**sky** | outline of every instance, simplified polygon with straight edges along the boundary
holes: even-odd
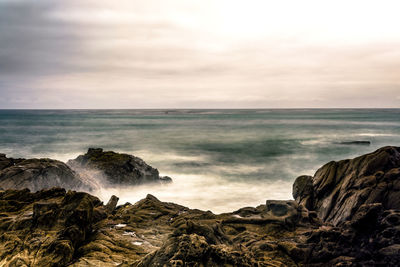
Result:
[[[148,0],[144,1],[130,0],[71,0],[65,1],[43,0],[0,0],[0,109],[17,108],[37,109],[72,108],[76,109],[139,108],[400,108],[400,1],[338,0],[332,1],[312,0],[275,1],[263,0]]]

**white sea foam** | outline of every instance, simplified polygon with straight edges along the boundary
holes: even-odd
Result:
[[[357,136],[373,137],[389,137],[398,136],[394,134],[382,133],[361,133],[356,135],[359,135]]]
[[[246,164],[237,164],[233,166],[228,166],[224,165],[220,166],[216,166],[212,167],[214,172],[223,172],[227,174],[231,174],[238,175],[242,174],[255,173],[261,171],[265,169],[265,164],[254,165]]]
[[[102,188],[94,193],[104,201],[107,201],[113,194],[119,196],[120,200],[120,204],[127,202],[134,203],[146,197],[147,194],[152,194],[162,201],[177,203],[192,208],[196,208],[204,210],[210,210],[216,213],[228,212],[236,210],[245,206],[256,206],[264,203],[268,199],[292,199],[291,192],[292,182],[279,180],[277,181],[251,181],[247,182],[227,181],[217,177],[198,175],[184,175],[172,173],[168,175],[174,178],[173,183],[162,185],[145,185],[116,188]]]
[[[125,153],[132,154],[133,154],[141,158],[147,162],[156,162],[165,161],[167,160],[171,162],[196,162],[201,163],[209,161],[209,158],[205,155],[192,156],[179,154],[170,152],[170,153],[163,152],[155,153],[154,151],[146,150],[137,150],[133,152],[129,151]]]
[[[300,145],[301,144],[305,146],[309,146],[312,145],[310,146],[319,145],[326,145],[328,142],[325,140],[316,139],[314,140],[308,140],[300,141]]]

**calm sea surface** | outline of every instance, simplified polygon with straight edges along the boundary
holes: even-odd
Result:
[[[48,157],[66,161],[86,152],[88,147],[101,147],[107,150],[130,153],[141,158],[154,167],[158,168],[162,175],[169,175],[174,179],[174,183],[170,185],[130,187],[126,188],[102,188],[96,194],[105,201],[113,193],[121,197],[121,202],[135,202],[150,193],[164,201],[171,201],[191,207],[220,212],[230,211],[245,206],[253,206],[264,203],[266,199],[291,199],[291,186],[295,178],[302,174],[312,174],[323,164],[329,161],[352,157],[369,152],[386,145],[400,145],[400,109],[375,109],[371,110],[355,109],[305,109],[297,110],[288,110],[0,110],[0,153],[5,153],[11,157]],[[370,141],[371,145],[345,145],[339,143],[348,141]]]

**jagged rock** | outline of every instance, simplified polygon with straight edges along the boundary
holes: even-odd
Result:
[[[106,211],[109,213],[113,212],[115,209],[119,200],[119,198],[114,195],[113,194],[105,207]]]
[[[381,249],[380,248],[379,253],[384,255],[386,256],[395,257],[400,261],[398,258],[400,254],[400,244],[396,244],[389,246]]]
[[[400,209],[396,208],[400,180],[397,154],[400,149],[388,147],[352,160],[329,163],[320,169],[314,177],[303,176],[297,179],[293,187],[294,200],[268,200],[263,206],[243,208],[231,213],[220,214],[188,208],[177,204],[159,201],[155,196],[149,195],[133,205],[129,203],[116,207],[118,199],[114,195],[106,206],[97,198],[88,194],[56,188],[31,193],[28,189],[0,191],[0,266],[73,266],[77,267],[90,266],[302,266],[400,266]],[[320,219],[317,214],[328,214]],[[304,205],[309,205],[313,210],[308,210]],[[341,216],[348,211],[350,216]],[[357,192],[366,190],[367,194]],[[328,203],[332,208],[326,210]],[[337,196],[331,198],[332,193]]]
[[[105,175],[106,181],[112,185],[135,185],[154,182],[170,182],[173,180],[169,177],[160,177],[158,170],[145,163],[142,159],[128,154],[116,153],[112,151],[104,151],[100,148],[89,148],[86,154],[78,156],[75,160],[69,160],[67,164],[78,172],[83,169],[93,169],[101,171]]]
[[[383,208],[381,203],[375,203],[371,204],[365,204],[361,205],[350,221],[351,226],[357,230],[358,231],[362,231],[366,232],[376,228],[376,224],[378,223],[378,219],[382,213]]]
[[[296,180],[294,194],[296,200],[300,203],[305,204],[308,208],[317,212],[319,217],[325,221],[337,225],[351,219],[356,211],[364,204],[378,203],[382,203],[384,209],[400,209],[400,148],[396,147],[384,147],[372,153],[368,154],[349,160],[344,160],[337,162],[332,161],[320,168],[312,178],[312,189],[310,186],[310,179],[302,176]]]
[[[147,266],[208,266],[212,267],[223,266],[254,266],[255,262],[253,258],[249,254],[239,250],[240,249],[234,250],[230,247],[223,245],[210,245],[203,236],[195,234],[184,234],[169,240],[157,251],[147,256],[137,264],[138,267]]]
[[[0,201],[12,201],[23,203],[19,209],[11,213],[2,213],[0,221],[0,266],[16,266],[13,264],[20,264],[28,266],[65,266],[71,264],[77,249],[89,238],[93,231],[96,222],[93,217],[93,209],[101,204],[99,199],[86,193],[82,193],[73,191],[66,193],[64,189],[56,188],[49,190],[44,190],[34,193],[32,193],[27,190],[8,190],[0,193]]]
[[[292,194],[297,203],[304,205],[307,209],[312,209],[314,201],[312,176],[308,176],[305,175],[298,177],[295,181],[293,185]]]
[[[24,160],[25,159],[18,159],[8,158],[7,159],[6,154],[0,153],[0,170],[2,170],[6,168],[14,165]]]
[[[4,189],[22,189],[27,188],[33,191],[54,187],[61,187],[69,189],[82,190],[91,190],[90,186],[82,181],[79,175],[70,168],[64,163],[56,160],[48,159],[19,159],[7,158],[4,154],[0,154],[0,187]]]

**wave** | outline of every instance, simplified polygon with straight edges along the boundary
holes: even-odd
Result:
[[[268,199],[292,199],[291,192],[291,188],[292,182],[279,180],[269,181],[228,182],[218,177],[205,176],[201,175],[183,175],[176,173],[168,173],[167,175],[173,177],[174,182],[170,184],[154,184],[125,187],[102,187],[93,193],[105,202],[113,195],[120,197],[120,203],[130,202],[134,203],[142,199],[148,194],[152,194],[163,201],[178,203],[192,208],[196,208],[206,210],[210,210],[215,213],[229,212],[240,208],[244,206],[256,206],[264,203]]]

